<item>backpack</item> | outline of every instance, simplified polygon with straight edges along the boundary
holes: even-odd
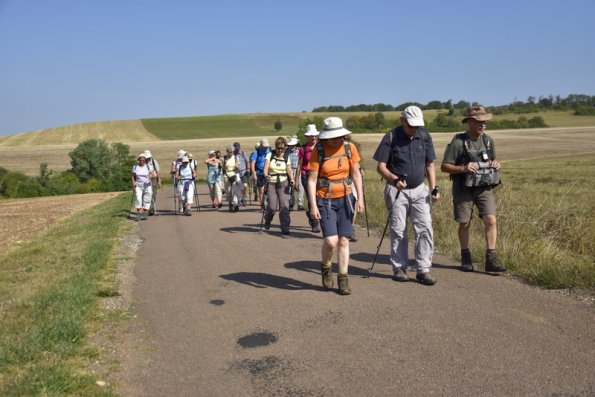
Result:
[[[319,160],[319,171],[317,183],[317,187],[328,188],[328,195],[332,194],[331,193],[333,184],[342,183],[345,187],[345,191],[347,191],[347,185],[351,185],[353,182],[351,174],[351,167],[349,167],[350,173],[346,179],[336,180],[331,181],[326,178],[320,177],[320,170],[322,170],[323,165],[324,161],[334,158],[339,158],[339,166],[341,163],[341,158],[346,156],[351,165],[351,160],[352,156],[351,151],[350,144],[348,140],[343,140],[344,149],[344,153],[339,155],[326,157],[324,151],[323,144],[319,141],[316,146],[318,152]]]
[[[261,150],[263,149],[259,148],[256,153],[257,155],[255,163],[255,167],[257,174],[262,175],[264,171],[264,166],[266,158],[266,155],[270,152],[270,148],[265,149],[267,150]]]

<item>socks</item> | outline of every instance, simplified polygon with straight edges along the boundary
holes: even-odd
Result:
[[[328,261],[327,263],[322,263],[322,267],[325,268],[330,268],[332,265],[332,261]]]

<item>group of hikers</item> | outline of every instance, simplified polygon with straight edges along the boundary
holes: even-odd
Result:
[[[356,240],[353,225],[356,214],[365,210],[360,154],[349,138],[350,134],[339,117],[329,117],[324,120],[322,132],[314,124],[308,125],[305,134],[306,142],[300,147],[296,138],[278,137],[271,148],[268,139],[260,139],[250,156],[245,153],[238,142],[226,147],[226,155],[214,150],[208,151],[206,179],[213,208],[222,208],[224,191],[230,212],[237,212],[253,194],[263,213],[261,226],[268,231],[278,210],[282,235],[290,234],[290,211],[297,205],[298,210],[305,210],[312,232],[322,234],[321,274],[323,288],[330,290],[335,288],[332,270],[332,260],[336,253],[338,267],[337,290],[340,295],[351,295],[348,274],[350,241]],[[411,105],[402,112],[399,125],[385,134],[372,157],[377,163],[377,171],[385,181],[384,199],[388,214],[385,230],[390,226],[390,261],[396,282],[410,281],[407,271],[409,265],[407,221],[410,217],[415,239],[415,278],[421,285],[433,285],[438,281],[430,272],[434,250],[434,242],[430,202],[440,200],[440,190],[436,183],[435,152],[431,135],[425,128],[422,109]],[[486,245],[485,272],[503,272],[507,270],[497,259],[495,254],[497,234],[495,187],[500,183],[499,176],[500,164],[496,158],[494,140],[484,132],[492,115],[481,106],[474,106],[468,109],[462,123],[467,124],[466,131],[456,134],[445,150],[440,170],[451,175],[454,217],[458,225],[458,235],[461,251],[461,271],[476,271],[469,248],[469,232],[475,206],[484,224]],[[132,182],[139,219],[146,219],[154,210],[153,190],[161,185],[159,166],[147,149],[140,156],[132,171]],[[189,216],[194,197],[197,164],[192,155],[180,149],[170,171],[179,199],[179,211]]]

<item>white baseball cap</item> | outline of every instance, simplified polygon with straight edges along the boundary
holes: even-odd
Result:
[[[415,106],[409,106],[402,112],[402,116],[406,119],[408,124],[413,127],[422,127],[425,125],[422,111],[419,107]]]

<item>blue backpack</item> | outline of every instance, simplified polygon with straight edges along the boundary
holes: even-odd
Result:
[[[263,175],[264,171],[264,167],[266,158],[266,155],[270,152],[270,148],[268,147],[264,150],[260,149],[262,148],[257,149],[257,154],[255,163],[255,167],[257,175]]]

